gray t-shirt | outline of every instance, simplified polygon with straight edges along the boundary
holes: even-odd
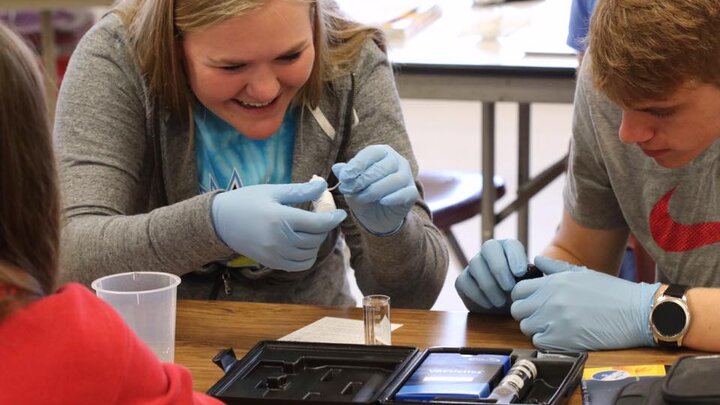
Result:
[[[586,59],[581,70],[575,98],[575,114],[567,182],[564,192],[565,208],[578,223],[586,227],[600,229],[628,227],[656,263],[662,281],[697,286],[720,287],[720,142],[716,141],[701,155],[685,166],[675,169],[664,168],[642,153],[638,145],[626,145],[619,140],[618,132],[622,117],[622,110],[594,88],[590,75],[590,60]]]

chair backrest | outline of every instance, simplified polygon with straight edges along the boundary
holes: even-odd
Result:
[[[428,205],[433,215],[433,222],[440,228],[448,228],[452,225],[469,219],[480,213],[483,192],[482,175],[478,173],[449,170],[424,170],[419,173],[418,178],[423,185],[425,201]],[[505,181],[496,175],[494,181],[496,197],[502,197],[505,193]]]

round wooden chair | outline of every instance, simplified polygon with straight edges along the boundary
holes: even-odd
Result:
[[[483,190],[482,185],[482,175],[478,173],[450,170],[421,170],[418,177],[424,188],[424,199],[432,212],[433,222],[445,235],[450,249],[460,263],[463,269],[468,265],[468,261],[451,229],[452,225],[462,222],[480,214]],[[497,198],[501,197],[506,193],[505,184],[502,178],[494,176],[494,185]]]

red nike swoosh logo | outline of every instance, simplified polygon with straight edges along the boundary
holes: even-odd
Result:
[[[707,222],[692,224],[683,224],[675,222],[670,216],[669,207],[669,201],[676,189],[676,186],[663,196],[654,207],[651,212],[649,220],[650,232],[656,243],[664,250],[670,252],[683,252],[699,248],[708,245],[720,242],[720,222]]]

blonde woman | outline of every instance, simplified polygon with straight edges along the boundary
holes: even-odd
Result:
[[[0,356],[3,364],[0,368],[0,404],[115,404],[138,403],[169,404],[215,404],[219,402],[203,394],[193,392],[190,373],[180,366],[160,363],[148,347],[137,338],[114,310],[81,284],[68,284],[56,291],[59,258],[60,206],[54,157],[42,83],[35,58],[27,46],[11,31],[0,24],[0,94],[4,101],[0,105],[0,252]]]
[[[61,177],[65,200],[65,277],[86,282],[105,274],[139,270],[159,270],[183,275],[180,297],[340,305],[354,305],[346,278],[344,251],[349,251],[350,263],[362,293],[387,293],[396,306],[430,308],[440,291],[447,269],[447,252],[440,232],[434,227],[416,180],[417,168],[403,122],[393,79],[380,32],[342,18],[332,0],[126,0],[96,25],[81,42],[71,62],[60,93],[55,129],[62,152]],[[338,209],[315,213],[310,206],[328,187],[325,181],[308,182],[314,174],[341,184],[333,197]]]

